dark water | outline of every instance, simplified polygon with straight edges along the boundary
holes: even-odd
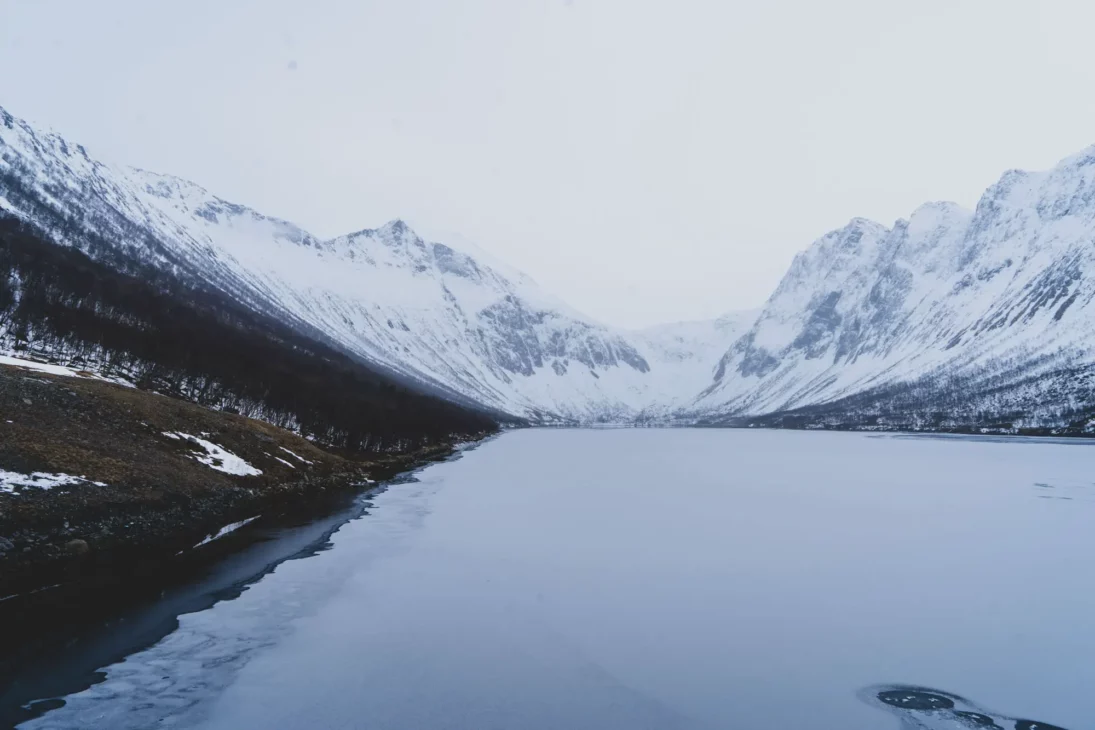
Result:
[[[237,598],[247,587],[287,560],[307,558],[330,547],[330,536],[345,523],[364,514],[370,503],[364,498],[352,499],[348,497],[317,505],[303,514],[267,516],[243,533],[237,533],[203,549],[166,575],[132,577],[125,590],[107,595],[104,585],[66,586],[66,594],[58,597],[51,587],[27,598],[48,599],[44,607],[16,596],[1,603],[0,626],[13,632],[15,656],[5,657],[7,674],[0,682],[0,728],[9,728],[65,703],[59,697],[82,690],[104,678],[101,668],[150,646],[178,628],[180,615],[205,610],[218,602]]]
[[[346,523],[333,537],[331,549],[282,564],[237,597],[180,617],[177,628],[153,646],[105,669],[106,679],[25,726],[37,728],[644,728],[843,729],[996,727],[1019,730],[1095,728],[1095,595],[1090,568],[1095,544],[1095,449],[1082,443],[882,438],[851,434],[750,431],[543,431],[512,432],[378,496],[370,515]]]

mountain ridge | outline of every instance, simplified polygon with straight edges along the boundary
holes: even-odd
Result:
[[[797,258],[753,327],[720,362],[720,377],[696,400],[695,413],[744,417],[824,405],[865,392],[932,379],[996,377],[1010,370],[999,362],[1026,362],[1013,370],[1027,375],[1042,372],[1039,355],[1058,352],[1055,362],[1084,371],[1092,360],[1095,337],[1090,315],[1095,288],[1086,273],[1095,263],[1092,248],[1095,218],[1095,146],[1043,172],[1007,172],[984,193],[973,212],[951,203],[925,204],[890,228],[860,218],[824,236]],[[1061,391],[1057,402],[1046,404],[1031,399],[1019,410],[1029,415],[1043,411],[1049,423],[1063,393],[1078,412],[1090,409],[1091,397],[1082,387],[1070,387],[1067,373],[1053,376]]]
[[[1086,323],[1095,289],[1088,277],[1095,212],[1095,145],[1042,172],[1006,171],[971,211],[948,201],[927,202],[889,227],[862,217],[826,234],[797,255],[769,300],[757,312],[733,313],[717,320],[626,330],[597,323],[544,291],[528,276],[418,235],[402,219],[324,240],[291,223],[218,198],[199,185],[168,175],[105,165],[54,133],[40,135],[29,125],[2,111],[0,131],[0,207],[43,229],[53,240],[83,247],[105,261],[132,258],[221,289],[248,306],[285,320],[362,360],[447,395],[537,422],[719,423],[820,407],[868,393],[892,392],[914,384],[930,400],[925,383],[1009,381],[1011,409],[1064,428],[1062,412],[1086,412],[1091,398],[1062,374],[1054,376],[1060,398],[1047,407],[1022,396],[1026,374],[1047,372],[1044,354],[1066,374],[1095,361],[1095,333]],[[924,421],[910,412],[898,419]]]
[[[30,125],[14,120],[0,129],[2,160],[1,206],[39,228],[51,239],[77,246],[98,257],[137,259],[219,288],[253,308],[276,315],[329,340],[352,355],[424,385],[502,411],[543,422],[624,421],[667,398],[651,389],[667,386],[670,376],[656,380],[643,377],[652,367],[623,332],[590,320],[541,290],[525,274],[513,279],[444,244],[425,241],[399,220],[323,241],[292,223],[216,197],[201,186],[176,177],[98,163],[54,134],[40,137]]]

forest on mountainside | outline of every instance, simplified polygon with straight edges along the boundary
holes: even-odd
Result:
[[[42,358],[131,382],[139,387],[259,419],[293,430],[328,447],[366,453],[398,451],[494,431],[499,427],[495,416],[417,391],[274,318],[252,311],[212,288],[203,288],[134,260],[126,261],[123,273],[73,247],[52,244],[15,218],[0,217],[0,351]]]
[[[828,402],[755,416],[735,416],[713,419],[703,425],[776,428],[854,430],[938,431],[943,432],[1086,436],[1095,435],[1095,368],[1083,359],[1059,352],[1052,355],[1025,353],[1013,358],[983,362],[976,371],[958,376],[945,373],[931,373],[914,381],[870,389]]]

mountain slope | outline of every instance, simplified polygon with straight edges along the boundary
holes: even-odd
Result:
[[[759,314],[759,310],[729,312],[714,320],[679,322],[653,326],[630,333],[637,349],[651,365],[651,377],[658,384],[652,389],[663,395],[658,401],[647,406],[640,419],[657,421],[671,418],[675,411],[688,403],[695,397],[696,389],[710,382],[721,356],[751,327]]]
[[[751,328],[721,359],[714,381],[690,406],[692,413],[710,417],[749,416],[807,408],[819,414],[825,404],[844,403],[833,410],[853,408],[849,397],[875,394],[874,412],[902,391],[915,388],[919,405],[906,401],[906,418],[935,411],[930,403],[949,401],[953,417],[970,422],[1003,414],[1033,422],[1061,423],[1095,405],[1086,377],[1095,357],[1095,146],[1043,173],[1010,172],[988,189],[973,212],[948,203],[927,204],[890,228],[860,218],[820,239],[797,258]],[[860,408],[872,399],[858,398]]]
[[[497,416],[470,409],[408,389],[319,341],[303,336],[278,320],[249,309],[221,292],[191,288],[153,268],[133,265],[130,272],[122,273],[73,248],[44,241],[17,220],[0,215],[0,351],[63,362],[78,371],[95,371],[112,379],[222,410],[238,413],[289,429],[327,446],[354,453],[403,451],[424,445],[471,437],[497,429]]]
[[[540,291],[528,277],[507,275],[443,244],[424,241],[401,221],[323,241],[292,224],[217,198],[199,186],[173,177],[103,164],[57,135],[43,133],[6,113],[0,113],[0,207],[36,226],[46,238],[81,248],[94,258],[123,268],[135,261],[197,284],[212,286],[257,311],[272,315],[373,365],[449,397],[538,420],[619,421],[702,388],[713,370],[715,354],[701,367],[676,368],[679,359],[656,360],[656,373],[631,336],[591,321]]]

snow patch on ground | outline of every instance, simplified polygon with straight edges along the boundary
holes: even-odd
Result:
[[[278,446],[281,450],[289,454],[301,462],[310,465],[312,465],[314,462],[307,460],[288,449],[284,447]]]
[[[8,355],[0,355],[0,365],[8,365],[48,374],[69,377],[77,377],[104,381],[135,388],[133,383],[120,378],[107,378],[88,371],[79,371],[69,367],[20,358]]]
[[[287,461],[278,457],[273,457],[273,458],[292,469],[297,469],[294,465]]]
[[[235,531],[259,518],[262,515],[258,515],[238,522],[227,524],[214,534],[207,535],[204,539],[195,545],[194,548],[200,547]]]
[[[35,472],[30,474],[24,474],[0,469],[0,493],[13,493],[17,490],[28,487],[41,489],[86,484],[106,487],[105,483],[92,481],[85,478],[58,473]]]
[[[0,365],[8,365],[20,367],[26,369],[55,375],[75,377],[82,377],[73,369],[63,366],[45,363],[4,355],[0,355]]]
[[[194,453],[190,457],[218,471],[237,476],[256,476],[264,473],[235,454],[212,442],[199,437],[179,432],[163,432],[163,435],[175,440],[183,440],[200,447],[204,450],[204,454]]]
[[[0,195],[0,210],[5,210],[15,214],[21,214],[21,211],[4,196]]]

